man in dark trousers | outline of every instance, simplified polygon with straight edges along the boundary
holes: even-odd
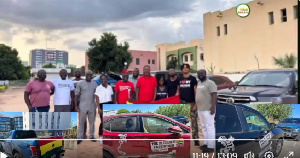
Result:
[[[197,117],[195,113],[194,104],[195,106],[195,96],[196,92],[197,82],[196,78],[190,74],[190,65],[186,63],[181,66],[181,69],[183,73],[183,77],[180,77],[179,80],[179,92],[181,104],[190,104],[191,118],[192,139],[198,139],[198,134]],[[199,141],[197,140],[195,140],[195,146],[199,146]]]

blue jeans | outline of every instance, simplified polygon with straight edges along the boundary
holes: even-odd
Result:
[[[49,112],[50,106],[48,105],[49,106],[39,107],[32,107],[32,109],[28,112]]]

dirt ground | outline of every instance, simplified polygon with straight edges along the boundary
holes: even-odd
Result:
[[[24,93],[25,87],[18,87],[16,88],[8,88],[4,93],[0,93],[0,111],[3,112],[28,112],[28,109],[24,101]],[[87,140],[80,143],[82,144],[77,145],[77,150],[66,150],[64,158],[76,158],[85,157],[94,158],[98,158],[102,157],[102,146],[99,146],[97,142],[92,142],[91,140]],[[97,112],[97,114],[95,124],[95,138],[99,138],[98,134],[100,122],[100,118],[98,114]],[[49,112],[53,112],[54,111],[53,102],[53,96],[51,96],[50,104],[50,108]],[[87,131],[88,139],[89,137],[89,125]]]

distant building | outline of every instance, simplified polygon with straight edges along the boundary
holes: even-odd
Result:
[[[26,130],[33,130],[37,131],[48,130],[55,130],[59,131],[63,130],[67,130],[70,128],[71,120],[71,112],[23,112],[23,129]]]
[[[212,64],[215,68],[215,72],[243,72],[248,70],[263,69],[272,69],[277,68],[272,57],[278,57],[283,56],[288,53],[294,53],[297,57],[298,49],[298,10],[297,1],[293,0],[254,0],[247,3],[250,8],[250,14],[244,18],[239,17],[236,12],[236,7],[221,11],[208,12],[203,15],[204,47],[205,65],[207,69]]]
[[[25,67],[29,66],[29,62],[27,61],[22,61],[22,63]]]
[[[1,115],[0,118],[0,135],[4,135],[2,134],[8,132],[12,130],[22,130],[23,128],[23,116],[15,116],[13,117]]]
[[[195,70],[202,69],[205,67],[204,62],[203,41],[204,40],[199,39],[193,40],[188,43],[187,43],[183,41],[172,43],[165,43],[157,44],[156,48],[158,53],[159,66],[159,70],[166,70],[168,62],[173,59],[177,59],[178,63],[177,62],[178,66],[183,65],[181,64],[186,63],[190,64],[191,68]]]
[[[151,71],[155,71],[158,70],[158,59],[157,52],[155,51],[151,51],[133,50],[129,50],[133,58],[132,57],[132,61],[130,65],[126,65],[126,67],[129,71],[133,71],[134,68],[139,68],[140,72],[142,73],[142,72],[144,65],[149,65],[151,69]],[[87,53],[85,53],[85,71],[89,70],[88,69],[89,63],[89,58],[87,55]],[[124,65],[124,69],[125,67],[125,63],[123,63]]]
[[[157,52],[155,51],[151,51],[133,50],[129,50],[133,58],[131,63],[128,67],[127,69],[130,71],[133,71],[134,68],[138,68],[142,74],[143,67],[146,65],[149,65],[151,69],[151,71],[155,71],[158,70],[158,61]]]
[[[40,49],[35,49],[30,51],[29,59],[29,63],[32,68],[42,68],[43,65],[49,64],[56,65],[59,63],[63,63],[64,65],[68,65],[68,52],[62,50]]]
[[[117,110],[103,110],[103,116],[109,116],[116,115],[117,114]]]

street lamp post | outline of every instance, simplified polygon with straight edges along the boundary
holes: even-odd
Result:
[[[125,70],[127,66],[127,62],[124,62],[124,68]]]

